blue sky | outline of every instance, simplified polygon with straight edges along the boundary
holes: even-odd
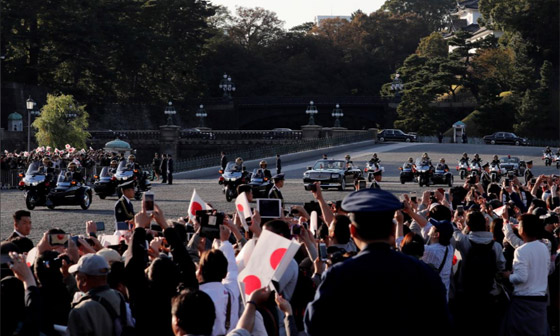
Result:
[[[276,13],[279,19],[285,22],[284,28],[288,29],[294,26],[307,22],[313,22],[316,15],[349,15],[353,12],[359,9],[368,14],[380,8],[386,0],[304,0],[210,0],[213,4],[226,6],[233,14],[236,6],[251,7],[261,7]]]

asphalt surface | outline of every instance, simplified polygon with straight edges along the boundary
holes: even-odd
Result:
[[[417,143],[386,143],[373,145],[361,143],[350,149],[329,148],[306,157],[283,162],[283,171],[287,177],[283,191],[286,207],[295,204],[301,204],[313,200],[311,192],[303,190],[302,173],[325,153],[331,158],[343,159],[346,154],[350,154],[353,162],[363,169],[367,160],[376,152],[385,170],[381,184],[382,188],[390,191],[399,196],[404,193],[415,192],[420,196],[426,187],[421,188],[412,182],[403,185],[398,181],[399,172],[398,168],[410,157],[417,158],[424,152],[428,152],[434,163],[441,157],[445,158],[455,177],[455,185],[463,185],[455,169],[458,158],[466,151],[471,159],[475,153],[479,153],[484,162],[491,160],[494,154],[501,156],[509,154],[524,160],[533,160],[534,164],[533,170],[534,174],[560,174],[555,166],[545,167],[541,159],[543,148],[493,145]],[[211,204],[220,211],[234,212],[234,203],[227,202],[218,181],[219,175],[216,168],[196,178],[188,178],[188,173],[176,173],[173,186],[152,181],[152,190],[155,195],[155,200],[168,218],[172,219],[187,215],[188,205],[194,188],[204,201]],[[105,222],[106,228],[109,233],[114,230],[114,205],[117,200],[116,196],[108,197],[104,200],[95,195],[91,207],[87,210],[83,210],[78,206],[61,206],[51,210],[45,207],[37,207],[32,212],[32,231],[30,237],[36,244],[43,233],[50,228],[59,227],[72,234],[85,234],[85,222],[89,220]],[[24,192],[19,190],[2,190],[0,197],[0,236],[2,240],[11,233],[13,226],[12,214],[17,210],[25,208]],[[341,200],[352,191],[350,187],[345,191],[328,190],[323,192],[327,200]],[[141,201],[133,201],[135,211],[140,210]],[[275,173],[274,162],[269,162],[269,169]],[[432,190],[439,187],[448,188],[442,184],[428,187]],[[249,172],[257,166],[247,165]]]

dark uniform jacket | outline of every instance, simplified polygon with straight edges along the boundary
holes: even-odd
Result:
[[[274,185],[270,190],[268,196],[268,198],[278,199],[282,199],[283,201],[283,197],[281,191]]]
[[[534,176],[532,172],[531,173],[531,169],[527,168],[524,173],[525,184],[526,186],[529,182]]]
[[[128,200],[127,200],[125,196],[123,196],[116,202],[114,211],[116,222],[122,222],[133,219],[134,217],[134,211],[132,203]]]
[[[226,169],[225,168],[227,164],[227,158],[225,155],[221,157],[221,165],[222,169]]]
[[[451,320],[447,305],[446,290],[439,276],[426,264],[414,258],[393,250],[385,243],[372,243],[357,255],[328,269],[323,275],[323,280],[318,288],[314,299],[307,307],[304,318],[305,330],[310,336],[319,335],[412,335],[418,333],[418,327],[426,324],[425,314],[407,314],[405,324],[403,320],[402,310],[413,312],[428,312],[432,316],[437,316],[437,323],[430,324],[429,335],[451,335]],[[410,286],[413,278],[414,285]]]

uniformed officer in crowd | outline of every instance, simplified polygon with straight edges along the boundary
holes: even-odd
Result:
[[[282,166],[281,161],[280,154],[276,154],[276,174],[280,174],[281,172]]]
[[[135,190],[134,181],[129,181],[119,185],[119,188],[121,188],[122,195],[116,203],[114,213],[116,222],[122,222],[134,219],[134,215],[135,215],[131,199],[133,199],[135,195]]]
[[[379,169],[373,172],[373,180],[370,186],[370,188],[375,189],[381,189],[379,182],[381,182],[382,178],[382,171]]]
[[[483,169],[481,173],[480,180],[483,184],[484,191],[488,189],[488,185],[492,182],[491,175],[490,177],[489,163],[487,162],[482,166],[482,170]]]
[[[309,335],[367,335],[371,334],[386,335],[410,335],[418,333],[418,327],[426,324],[426,319],[430,320],[429,335],[451,335],[451,318],[447,307],[446,290],[438,274],[423,262],[405,255],[395,250],[396,225],[393,221],[396,211],[402,208],[401,202],[391,193],[383,190],[367,188],[349,194],[342,202],[342,209],[348,213],[351,221],[350,234],[360,251],[356,256],[341,263],[337,263],[322,274],[322,282],[318,288],[313,301],[308,304],[304,318],[305,330]],[[405,314],[406,311],[427,313]]]
[[[525,185],[527,185],[534,176],[534,175],[531,170],[533,166],[533,164],[532,160],[530,160],[526,162],[526,169],[524,173]]]
[[[273,176],[274,185],[273,186],[270,190],[268,196],[268,198],[280,199],[283,200],[283,198],[282,194],[280,190],[283,186],[284,184],[284,178],[285,178],[284,174],[277,174]]]

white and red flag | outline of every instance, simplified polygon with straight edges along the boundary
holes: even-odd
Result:
[[[300,246],[297,242],[285,238],[268,230],[263,230],[251,254],[248,264],[239,274],[238,280],[243,298],[247,297],[255,290],[269,286],[270,281],[274,278],[280,279],[298,250]]]
[[[194,218],[196,215],[196,211],[203,210],[210,210],[212,209],[207,203],[203,201],[201,197],[197,194],[196,189],[194,189],[193,192],[190,202],[188,210],[188,213],[189,217]]]
[[[243,192],[237,197],[235,202],[236,208],[237,213],[245,230],[248,231],[248,225],[246,221],[246,218],[251,218],[252,215],[249,203],[245,192]]]

